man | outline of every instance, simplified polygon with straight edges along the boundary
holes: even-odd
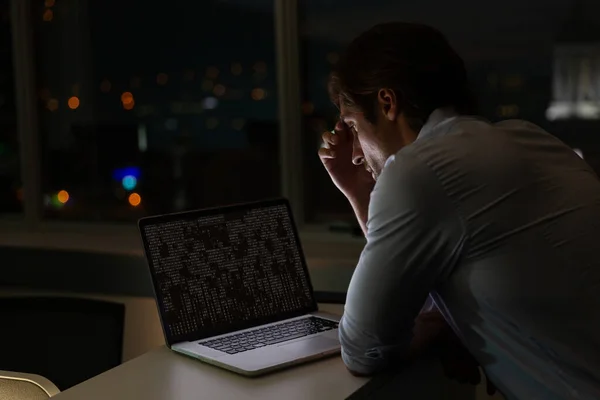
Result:
[[[351,281],[340,329],[343,359],[351,372],[367,376],[387,369],[415,355],[438,329],[429,329],[431,313],[419,313],[429,296],[452,330],[507,399],[600,399],[600,255],[596,248],[600,240],[600,182],[590,167],[567,146],[532,123],[516,120],[494,124],[472,115],[474,110],[463,62],[437,30],[419,24],[391,23],[376,26],[353,41],[331,75],[330,92],[341,113],[334,133],[325,133],[320,156],[333,181],[350,202],[368,240]]]

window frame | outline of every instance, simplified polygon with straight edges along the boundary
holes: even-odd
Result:
[[[23,219],[26,226],[30,229],[34,229],[40,224],[42,217],[41,177],[40,150],[35,82],[35,63],[33,47],[33,22],[31,18],[31,0],[10,0],[10,15],[13,49],[13,65],[14,71],[17,120],[17,129],[19,144],[19,153],[21,170],[21,181],[23,185]]]
[[[80,237],[102,237],[104,251],[119,253],[123,250],[118,241],[109,238],[127,238],[126,242],[135,244],[139,241],[136,227],[132,224],[55,221],[44,219],[42,209],[42,195],[40,137],[39,133],[33,35],[33,22],[31,18],[32,0],[10,0],[14,69],[21,178],[23,185],[23,214],[17,217],[11,215],[0,218],[0,246],[40,246],[72,250],[95,250],[78,244],[81,240],[70,240]],[[274,16],[276,67],[278,91],[278,118],[280,122],[280,159],[282,196],[289,199],[308,259],[320,264],[332,262],[355,265],[364,244],[364,239],[354,237],[349,234],[329,232],[326,226],[307,224],[304,211],[304,180],[302,174],[304,170],[302,148],[302,127],[298,0],[274,0]],[[56,235],[55,239],[46,242],[40,238],[49,235]]]

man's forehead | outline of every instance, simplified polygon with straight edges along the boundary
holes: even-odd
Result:
[[[339,103],[340,117],[344,118],[343,117],[348,114],[348,107],[342,102]]]

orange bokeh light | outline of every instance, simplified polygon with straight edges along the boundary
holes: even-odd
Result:
[[[68,104],[69,108],[70,108],[74,110],[78,108],[80,104],[80,101],[78,97],[74,96],[70,98],[69,97]]]
[[[53,19],[53,11],[49,9],[46,9],[43,15],[43,21],[48,22],[52,21]]]
[[[51,111],[56,111],[58,108],[58,100],[53,98],[52,98],[48,100],[47,104],[47,108]]]
[[[256,88],[252,90],[251,95],[252,99],[258,101],[258,100],[262,100],[266,97],[266,93],[264,89],[260,88]]]
[[[58,192],[57,197],[58,201],[63,204],[67,203],[70,197],[68,192],[66,190],[62,190]]]
[[[127,104],[134,102],[133,94],[130,92],[124,92],[121,96],[121,100],[124,105]]]
[[[132,100],[131,102],[127,103],[123,103],[123,108],[128,111],[133,109],[135,105],[135,101]]]
[[[139,194],[135,193],[131,193],[128,198],[128,200],[129,204],[135,207],[141,204],[141,197]]]

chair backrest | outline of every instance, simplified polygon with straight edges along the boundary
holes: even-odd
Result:
[[[0,297],[0,370],[15,371],[36,374],[46,377],[56,384],[60,390],[64,390],[117,366],[121,363],[122,354],[124,319],[124,304],[78,298],[40,297]]]
[[[32,374],[28,374],[6,371],[0,371],[0,399],[15,400],[45,400],[59,393],[59,389],[51,382],[47,379],[41,376]]]

